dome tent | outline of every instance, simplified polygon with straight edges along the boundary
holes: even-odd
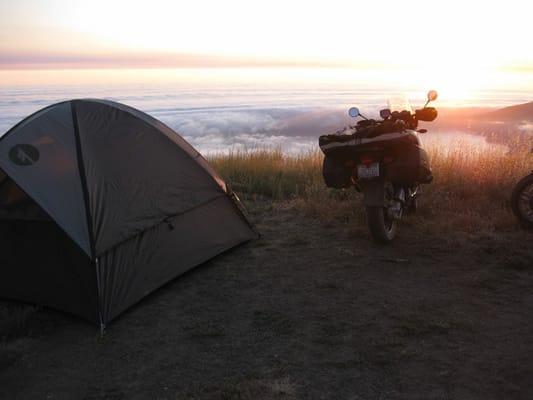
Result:
[[[45,305],[77,315],[103,326],[133,304],[167,282],[220,253],[257,236],[242,212],[238,200],[200,154],[180,136],[161,122],[131,107],[106,100],[84,99],[63,102],[47,107],[26,118],[0,138],[0,249],[3,259],[0,268],[0,296]]]

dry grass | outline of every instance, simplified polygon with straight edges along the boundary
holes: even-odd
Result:
[[[268,150],[237,151],[222,155],[212,157],[210,161],[236,192],[270,197],[275,200],[284,200],[294,198],[311,198],[314,190],[322,191],[323,182],[320,169],[322,164],[322,156],[318,153],[311,153],[290,157],[285,155],[279,150]]]
[[[517,181],[531,170],[533,166],[533,159],[528,152],[521,152],[509,153],[498,147],[492,149],[488,148],[481,150],[469,144],[458,141],[455,146],[448,150],[440,148],[429,148],[435,179],[434,183],[425,190],[426,196],[421,212],[421,216],[434,216],[437,222],[443,222],[452,229],[472,232],[479,231],[492,231],[506,228],[510,226],[515,226],[515,221],[511,216],[509,203],[512,190]]]
[[[486,232],[514,227],[515,223],[510,213],[509,200],[512,189],[517,180],[533,169],[533,159],[527,151],[509,153],[497,145],[480,148],[460,139],[443,147],[434,144],[428,148],[435,179],[431,185],[425,185],[416,222],[423,220],[429,229],[436,228],[472,232]],[[269,198],[279,206],[292,207],[324,220],[364,222],[364,215],[359,197],[353,189],[343,190],[328,189],[323,182],[321,171],[323,156],[319,151],[296,156],[285,155],[279,150],[256,150],[252,151],[239,151],[224,155],[213,156],[210,161],[232,188],[238,193],[252,199],[258,196]]]

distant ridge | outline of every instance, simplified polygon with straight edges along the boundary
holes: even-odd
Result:
[[[522,104],[507,107],[485,114],[480,117],[487,119],[491,121],[500,121],[515,122],[527,120],[528,121],[533,121],[533,102],[530,102]]]

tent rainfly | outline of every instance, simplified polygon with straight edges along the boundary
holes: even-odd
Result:
[[[145,296],[172,279],[219,254],[257,236],[242,212],[240,203],[202,156],[178,134],[162,123],[146,114],[123,104],[98,99],[84,99],[63,102],[47,107],[26,118],[0,138],[0,248],[2,260],[0,266],[0,297],[40,304],[71,313],[103,326]]]

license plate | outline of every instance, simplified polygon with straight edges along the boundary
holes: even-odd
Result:
[[[357,166],[357,170],[358,178],[361,179],[368,179],[375,178],[379,177],[379,164],[380,163],[376,162],[374,163],[367,165],[369,166],[363,165],[359,165]]]

